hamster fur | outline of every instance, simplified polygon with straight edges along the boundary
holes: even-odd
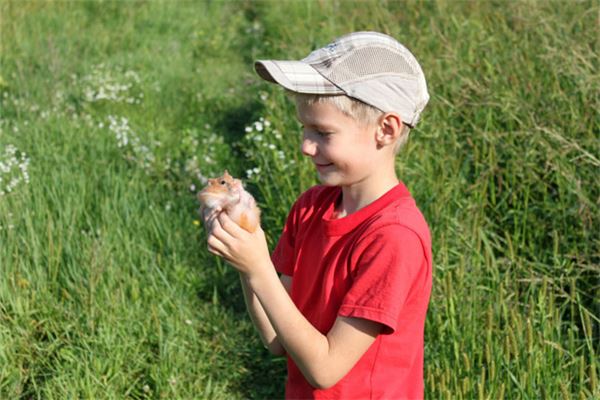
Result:
[[[241,181],[232,177],[226,170],[222,176],[214,179],[209,179],[207,186],[198,193],[198,199],[203,207],[212,210],[222,210],[226,212],[229,217],[245,230],[251,233],[255,232],[260,222],[260,211],[252,195],[244,189]]]

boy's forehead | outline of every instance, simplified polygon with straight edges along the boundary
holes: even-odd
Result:
[[[326,103],[320,103],[316,102],[311,104],[301,103],[297,103],[296,112],[296,118],[301,122],[305,124],[324,125],[332,125],[341,118],[349,118],[343,113],[334,106],[334,105]]]

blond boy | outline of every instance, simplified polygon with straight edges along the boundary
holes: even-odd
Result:
[[[410,399],[423,397],[423,330],[431,286],[431,244],[428,226],[410,194],[395,172],[395,154],[417,122],[429,98],[423,73],[414,56],[392,37],[374,32],[356,32],[342,37],[300,61],[258,61],[254,67],[262,78],[280,85],[295,94],[298,118],[303,126],[302,153],[312,160],[321,183],[302,194],[291,209],[276,249],[270,257],[262,228],[251,234],[243,230],[223,213],[209,221],[208,247],[210,251],[224,258],[239,271],[249,313],[266,346],[274,353],[288,356],[288,376],[286,384],[286,398],[329,398]]]

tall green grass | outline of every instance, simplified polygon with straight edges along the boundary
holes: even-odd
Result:
[[[204,234],[198,224],[194,194],[204,179],[227,169],[245,179],[263,209],[263,225],[274,245],[288,209],[298,194],[316,182],[314,173],[300,154],[298,129],[291,102],[278,88],[259,81],[252,71],[253,59],[298,57],[348,31],[367,29],[390,33],[414,51],[427,75],[431,98],[421,123],[398,158],[398,172],[412,192],[432,228],[434,248],[434,284],[426,328],[425,382],[427,398],[594,398],[600,396],[598,377],[600,286],[598,198],[600,80],[597,53],[599,7],[596,2],[325,2],[305,1],[283,2],[0,2],[0,114],[0,191],[15,183],[0,199],[0,398],[281,398],[286,367],[283,358],[272,358],[262,348],[245,313],[235,272],[207,252]]]

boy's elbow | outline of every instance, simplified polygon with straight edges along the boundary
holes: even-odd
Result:
[[[321,390],[325,390],[329,389],[337,384],[342,377],[343,376],[338,376],[330,371],[325,370],[321,370],[310,375],[310,376],[306,377],[310,384],[315,388]]]
[[[321,390],[326,390],[336,385],[349,371],[346,365],[337,361],[329,355],[329,347],[321,348],[322,351],[312,361],[305,364],[300,368],[309,384],[315,388]]]
[[[278,340],[274,340],[268,343],[265,343],[265,347],[267,348],[270,353],[276,356],[282,356],[286,355],[286,352],[282,345],[280,344]]]
[[[286,351],[280,346],[275,347],[269,348],[270,353],[274,355],[275,356],[284,356],[286,355]]]
[[[315,388],[321,390],[325,390],[329,389],[334,386],[336,385],[339,380],[326,379],[318,379],[316,380],[312,379],[311,385]]]
[[[322,390],[326,390],[329,389],[335,385],[335,383],[334,383],[315,381],[316,382],[311,382],[311,385],[316,389]]]

